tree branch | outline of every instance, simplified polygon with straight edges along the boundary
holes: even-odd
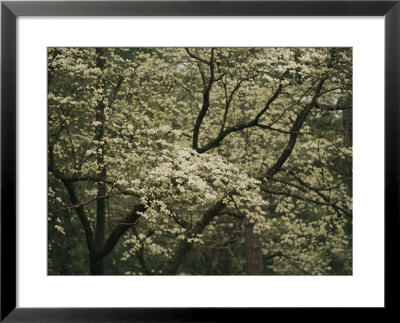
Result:
[[[312,100],[305,109],[304,109],[298,114],[296,119],[290,130],[290,137],[288,142],[285,148],[276,162],[267,172],[265,177],[269,178],[274,176],[281,168],[291,154],[295,146],[297,139],[298,133],[300,130],[308,115],[311,110],[315,105],[320,92],[325,81],[324,77],[318,84],[314,95]]]
[[[177,250],[173,256],[169,261],[163,274],[170,275],[175,275],[179,268],[186,255],[193,245],[184,239],[183,241],[179,243]],[[205,212],[200,220],[196,224],[193,229],[190,233],[190,237],[198,235],[202,233],[205,228],[215,216],[219,214],[225,207],[227,205],[220,200],[213,206]]]
[[[72,183],[66,180],[62,180],[62,181],[68,192],[71,203],[75,205],[78,205],[75,209],[79,219],[83,227],[85,233],[86,241],[88,246],[89,254],[93,254],[95,250],[94,249],[93,231],[92,231],[89,220],[86,216],[83,205],[79,205],[79,201],[76,195],[74,187]]]
[[[338,106],[331,107],[331,106],[319,104],[320,103],[316,102],[315,105],[316,108],[321,110],[332,111],[336,111],[352,109],[352,105]]]
[[[114,229],[111,233],[106,241],[100,250],[98,250],[97,255],[98,257],[102,258],[109,254],[113,249],[121,237],[128,229],[130,227],[140,218],[141,213],[145,212],[147,208],[141,204],[137,204],[133,209]]]
[[[210,65],[210,62],[198,56],[191,52],[190,52],[189,48],[185,48],[186,51],[188,55],[194,59],[196,59],[196,60],[201,62],[207,65]]]
[[[254,119],[246,123],[236,125],[229,128],[219,133],[218,137],[200,149],[199,146],[196,150],[200,153],[203,153],[213,148],[217,147],[222,140],[229,134],[243,130],[247,128],[258,126],[259,120],[264,113],[269,109],[271,104],[276,100],[280,93],[282,89],[282,85],[281,83],[272,96],[269,98],[264,107],[256,116]]]
[[[199,133],[201,125],[210,105],[210,94],[213,83],[216,81],[214,77],[214,50],[212,47],[211,52],[211,54],[210,61],[206,63],[209,65],[210,75],[208,82],[205,86],[203,90],[203,100],[202,107],[198,115],[193,131],[193,137],[192,148],[197,151],[199,152],[198,141]]]
[[[343,208],[338,206],[337,203],[339,201],[332,202],[331,199],[324,194],[319,190],[309,185],[298,177],[293,172],[289,172],[289,173],[297,182],[305,187],[310,190],[314,192],[319,196],[333,208],[339,217],[343,214],[344,214],[349,217],[351,217],[351,212]]]
[[[115,193],[113,194],[109,194],[105,196],[97,197],[96,197],[84,202],[80,202],[80,203],[67,206],[63,208],[57,209],[53,211],[49,211],[50,214],[52,214],[64,211],[68,211],[79,207],[84,206],[93,202],[100,198],[103,199],[107,199],[114,196],[121,194],[123,193]]]

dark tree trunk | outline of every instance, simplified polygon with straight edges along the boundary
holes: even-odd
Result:
[[[262,242],[260,236],[254,233],[253,228],[253,224],[251,224],[247,218],[244,220],[245,242],[245,249],[247,264],[247,275],[264,275],[263,263]]]
[[[343,117],[344,137],[344,143],[346,147],[351,147],[353,146],[352,139],[352,109],[347,109],[343,110]]]
[[[192,248],[192,244],[191,244],[186,241],[182,241],[179,246],[175,253],[168,263],[165,269],[163,274],[168,275],[176,275],[179,268],[181,264],[185,258],[187,254],[191,249]]]
[[[177,250],[167,264],[163,274],[168,275],[176,275],[181,264],[185,258],[187,254],[192,248],[193,244],[188,242],[185,240],[180,242],[178,246]],[[226,207],[222,200],[217,202],[214,206],[207,210],[203,215],[202,219],[197,222],[192,232],[194,236],[202,233],[205,228],[216,215]]]
[[[71,275],[71,258],[69,250],[68,243],[67,239],[65,235],[60,235],[61,258],[61,267],[60,274],[63,275]],[[66,222],[68,221],[69,217],[64,217],[63,213],[62,215],[59,216],[59,217],[62,223],[62,225],[65,230]]]
[[[220,258],[220,263],[219,263],[222,276],[223,275],[231,275],[231,269],[232,271],[231,264],[231,255],[228,249],[222,249],[219,256]]]
[[[104,273],[104,258],[96,256],[97,255],[91,255],[90,258],[90,275],[103,275]]]
[[[98,103],[96,109],[96,116],[95,139],[97,142],[96,156],[97,154],[97,168],[100,180],[96,183],[98,188],[97,195],[96,223],[95,242],[95,250],[100,250],[104,243],[105,237],[105,219],[106,207],[105,203],[106,187],[105,181],[107,176],[107,172],[104,158],[105,152],[104,132],[105,110],[104,98],[101,98]],[[104,48],[96,48],[97,58],[96,65],[102,72],[105,67],[105,61],[103,57],[104,53]],[[105,81],[103,75],[101,75],[99,81],[99,87],[105,90]]]
[[[348,148],[353,146],[352,127],[352,109],[346,109],[344,110],[343,111],[343,117],[344,139],[344,146]],[[349,179],[349,191],[352,196],[352,158],[350,157],[351,158],[347,158],[347,167]]]

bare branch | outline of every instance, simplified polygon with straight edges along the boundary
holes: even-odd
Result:
[[[189,56],[196,60],[201,62],[207,65],[210,65],[210,62],[196,55],[189,50],[189,48],[185,48],[185,49]]]

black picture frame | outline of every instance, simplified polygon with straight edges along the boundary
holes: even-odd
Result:
[[[17,133],[16,122],[16,19],[20,16],[385,16],[385,22],[385,305],[384,310],[395,310],[397,306],[393,292],[397,289],[399,280],[395,264],[398,255],[399,220],[400,140],[400,63],[400,1],[267,1],[260,1],[81,1],[77,2],[37,1],[2,1],[1,6],[1,321],[8,322],[167,322],[239,321],[242,314],[253,316],[266,315],[265,310],[283,311],[289,309],[239,309],[217,308],[211,309],[189,308],[22,308],[16,307],[17,292],[16,287],[16,164],[16,137]],[[325,310],[333,313],[332,309]],[[377,309],[380,314],[382,309]]]

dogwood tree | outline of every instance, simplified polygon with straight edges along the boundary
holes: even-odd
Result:
[[[56,274],[90,273],[95,275],[108,274],[345,274],[351,273],[351,204],[351,164],[352,54],[349,48],[49,48],[48,56],[49,272]]]

